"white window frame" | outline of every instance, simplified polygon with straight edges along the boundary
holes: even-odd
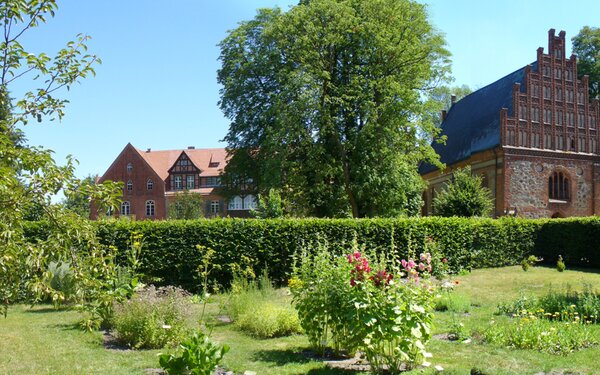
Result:
[[[133,189],[133,183],[130,179],[129,181],[128,179],[126,187],[127,189],[127,191],[132,191]]]
[[[183,186],[182,180],[182,176],[180,175],[175,175],[174,178],[174,186],[175,190],[182,190]]]
[[[254,195],[247,195],[244,199],[243,205],[244,209],[248,210],[255,209],[257,208],[257,204],[256,199]]]
[[[243,209],[243,201],[241,197],[239,196],[234,196],[233,198],[229,200],[228,206],[228,210],[239,210]]]
[[[121,204],[121,215],[128,216],[131,214],[131,205],[129,201],[123,201]]]
[[[147,182],[147,190],[153,190],[153,181],[152,179],[148,179]]]
[[[155,203],[153,200],[149,200],[145,202],[145,206],[146,214],[147,217],[151,217],[155,216]]]
[[[129,162],[126,167],[128,173],[131,173],[133,169],[133,164],[130,162]]]
[[[212,200],[210,204],[210,210],[211,214],[218,214],[220,211],[220,202],[217,200]]]
[[[187,175],[186,178],[186,188],[189,189],[194,189],[195,185],[195,180],[194,175]]]

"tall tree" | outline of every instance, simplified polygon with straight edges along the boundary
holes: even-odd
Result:
[[[222,85],[220,106],[231,122],[226,139],[232,157],[225,171],[226,177],[249,173],[263,194],[276,187],[289,204],[305,214],[320,216],[393,216],[418,212],[422,183],[417,173],[417,164],[423,160],[437,162],[437,156],[421,133],[436,136],[436,126],[427,115],[428,105],[424,95],[439,82],[447,78],[449,61],[443,38],[428,22],[425,6],[409,0],[312,0],[302,2],[285,13],[277,9],[261,9],[253,20],[244,22],[220,43],[222,68],[218,71],[218,80]]]
[[[0,307],[6,314],[7,306],[23,293],[24,287],[32,293],[39,294],[52,290],[47,281],[47,266],[51,261],[66,260],[72,263],[78,280],[92,280],[97,276],[102,278],[106,269],[103,256],[90,224],[66,210],[61,205],[52,203],[52,197],[62,189],[71,189],[80,183],[74,176],[74,166],[71,160],[64,166],[57,166],[51,156],[51,151],[26,146],[20,127],[32,120],[63,118],[66,100],[56,96],[61,89],[65,89],[94,72],[94,65],[100,61],[96,56],[86,54],[88,36],[79,36],[76,41],[70,42],[52,58],[45,53],[35,54],[27,52],[19,41],[22,37],[54,15],[57,8],[55,0],[3,0],[0,4],[0,118],[0,240]],[[51,229],[46,240],[35,243],[28,242],[23,234],[23,216],[26,208],[36,205],[48,221]],[[100,203],[116,204],[114,198],[119,186],[109,184],[90,188],[90,194]],[[34,88],[13,104],[9,95],[11,85],[19,79],[25,88],[27,78],[32,78],[30,83]],[[91,291],[93,283],[87,283]]]
[[[600,98],[600,28],[594,27],[584,26],[577,35],[572,38],[573,48],[573,53],[577,54],[578,60],[577,66],[579,78],[585,75],[589,75],[589,94],[590,98]]]

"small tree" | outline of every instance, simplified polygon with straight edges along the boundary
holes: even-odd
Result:
[[[270,189],[267,198],[259,194],[258,197],[258,208],[251,212],[254,217],[263,219],[270,218],[278,218],[284,216],[284,202],[278,190],[276,189]]]
[[[204,217],[203,207],[204,203],[202,197],[198,194],[190,192],[186,190],[176,194],[173,198],[168,207],[168,219],[196,219]]]
[[[433,201],[434,214],[447,217],[454,216],[470,217],[475,216],[488,216],[493,208],[493,198],[489,189],[482,187],[482,176],[472,175],[470,166],[465,168],[456,170],[453,175],[453,179]]]

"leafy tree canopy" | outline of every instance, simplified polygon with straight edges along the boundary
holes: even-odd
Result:
[[[204,208],[204,201],[199,193],[190,193],[187,189],[182,192],[178,193],[169,201],[168,208],[168,219],[184,219],[189,220],[204,217],[203,206]]]
[[[285,214],[285,203],[281,196],[280,192],[278,190],[271,188],[268,193],[268,196],[264,196],[261,194],[258,195],[258,206],[256,210],[252,210],[251,213],[254,217],[259,218],[265,219],[270,218],[282,218]]]
[[[20,38],[53,17],[57,7],[55,0],[5,0],[0,3],[0,98],[0,236],[2,243],[0,247],[0,303],[5,314],[9,304],[23,298],[50,298],[54,301],[61,300],[61,294],[49,285],[48,264],[53,261],[68,261],[74,269],[74,277],[91,291],[108,269],[104,252],[97,242],[92,225],[58,204],[53,204],[52,197],[61,190],[71,191],[82,183],[74,175],[74,162],[70,158],[65,166],[57,166],[51,156],[51,151],[39,148],[27,147],[21,128],[32,119],[39,121],[45,118],[51,120],[62,118],[67,100],[57,96],[62,89],[69,89],[73,84],[94,73],[94,65],[100,62],[97,56],[86,54],[88,37],[80,34],[75,41],[70,42],[52,58],[45,53],[35,54],[27,52],[19,42]],[[31,207],[35,207],[49,223],[48,239],[34,244],[25,240],[22,226],[24,214]],[[115,192],[120,189],[114,183],[90,187],[89,194],[101,205],[116,205]],[[11,85],[18,80],[27,82],[30,77],[32,89],[26,92],[20,100],[12,101],[9,94]]]
[[[494,207],[491,193],[489,189],[482,187],[482,177],[477,175],[472,175],[470,166],[454,171],[452,181],[448,183],[442,191],[434,198],[433,205],[433,210],[435,215],[448,217],[453,216],[467,217],[478,216],[488,216]]]
[[[589,94],[590,98],[600,98],[600,28],[584,26],[577,35],[572,38],[573,48],[573,53],[577,55],[578,59],[577,66],[579,78],[585,75],[589,75]]]
[[[218,72],[218,81],[222,85],[220,107],[232,123],[225,138],[232,156],[224,176],[250,174],[261,193],[277,188],[296,214],[333,217],[393,216],[419,213],[423,183],[416,169],[421,160],[440,163],[429,142],[437,135],[437,128],[428,114],[427,92],[446,79],[449,71],[449,55],[443,38],[428,21],[425,6],[409,0],[312,0],[303,2],[284,13],[279,8],[259,10],[254,19],[242,23],[220,43],[222,67]]]

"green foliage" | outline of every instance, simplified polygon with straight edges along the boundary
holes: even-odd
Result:
[[[247,280],[244,276],[237,275],[232,284],[231,293],[226,307],[228,314],[238,329],[258,338],[268,338],[285,336],[302,332],[297,313],[290,304],[274,303],[278,299],[278,291],[274,289],[265,269],[259,280]]]
[[[374,373],[382,372],[384,368],[393,373],[399,373],[404,365],[411,367],[424,361],[430,354],[425,351],[425,346],[431,337],[431,330],[434,289],[427,281],[419,281],[418,277],[410,277],[404,282],[400,280],[404,270],[409,269],[394,258],[381,258],[370,264],[366,256],[355,250],[347,256],[332,256],[325,245],[321,245],[314,257],[306,253],[300,255],[301,262],[295,270],[290,287],[302,326],[312,346],[322,353],[330,341],[336,350],[346,350],[351,353],[360,350],[364,352]]]
[[[90,218],[90,206],[91,204],[89,192],[90,188],[95,185],[95,176],[89,175],[78,183],[67,190],[65,190],[65,198],[62,202],[66,208],[84,218]]]
[[[185,321],[189,314],[189,301],[187,301],[187,295],[177,288],[166,288],[156,289],[151,286],[137,292],[132,298],[116,305],[112,321],[115,337],[121,343],[135,349],[147,349],[162,348],[166,346],[173,346],[184,340],[191,329]]]
[[[448,339],[454,341],[463,341],[469,339],[470,335],[464,324],[459,320],[453,319],[449,326],[448,335]]]
[[[452,181],[446,185],[444,189],[433,200],[434,214],[447,217],[456,216],[466,217],[479,216],[488,216],[493,208],[493,199],[490,190],[481,186],[482,181],[482,177],[471,173],[471,169],[469,165],[468,167],[454,171]]]
[[[48,266],[48,273],[51,275],[49,284],[51,288],[63,294],[54,294],[58,298],[63,298],[63,302],[72,302],[76,300],[77,286],[74,272],[68,262],[50,262]]]
[[[585,75],[589,75],[589,95],[590,99],[599,97],[600,93],[600,28],[585,26],[572,38],[573,48],[573,53],[577,55],[577,62],[578,78],[581,79]]]
[[[471,302],[468,296],[462,294],[458,294],[447,291],[439,296],[435,301],[435,311],[448,311],[456,313],[466,313],[470,312],[471,308]]]
[[[460,86],[439,86],[433,89],[429,94],[429,98],[431,105],[431,109],[429,110],[429,114],[432,118],[432,122],[437,125],[441,124],[442,120],[441,115],[441,110],[449,110],[452,104],[452,95],[455,95],[457,101],[470,94],[472,91],[470,87],[466,85]]]
[[[559,255],[559,257],[557,261],[556,268],[558,272],[564,272],[566,268],[566,266],[563,259],[561,255]]]
[[[295,215],[326,217],[360,217],[414,215],[419,212],[423,182],[417,172],[418,162],[424,160],[440,164],[428,140],[437,136],[439,130],[427,115],[430,106],[425,97],[431,87],[446,79],[449,71],[449,55],[443,37],[429,22],[425,6],[410,0],[347,1],[331,0],[314,0],[300,3],[284,13],[279,9],[260,9],[254,19],[243,22],[220,43],[222,64],[217,76],[222,87],[220,107],[231,122],[226,139],[232,157],[225,170],[225,180],[249,173],[263,194],[273,188],[279,189]]]
[[[106,250],[99,245],[93,225],[51,200],[61,190],[67,194],[82,183],[74,176],[74,161],[69,157],[65,166],[58,166],[52,158],[52,151],[25,145],[24,133],[19,129],[33,119],[39,122],[45,119],[52,121],[63,117],[67,100],[56,96],[62,90],[68,90],[82,79],[94,73],[94,65],[100,62],[97,56],[86,53],[88,36],[80,35],[51,57],[44,53],[37,54],[26,51],[20,41],[54,15],[58,5],[52,0],[9,0],[0,2],[0,22],[4,37],[0,49],[0,111],[0,233],[3,242],[0,248],[0,303],[5,314],[9,305],[22,298],[32,302],[49,299],[57,303],[65,300],[64,292],[51,288],[48,267],[51,262],[69,262],[78,288],[77,297],[88,301],[96,291],[95,287],[113,271],[105,257]],[[119,186],[113,182],[83,189],[101,206],[115,205]],[[23,228],[27,210],[35,209],[36,219],[46,219],[46,236],[38,241],[27,241]],[[13,84],[26,93],[13,104],[9,92]]]
[[[502,322],[493,321],[484,332],[485,340],[490,343],[505,347],[510,347],[516,349],[531,349],[561,355],[565,355],[598,344],[598,338],[592,333],[587,324],[579,319],[575,319],[572,315],[561,321],[551,321],[541,318],[539,313],[523,310],[510,319]]]
[[[168,375],[182,375],[186,374],[203,375],[213,375],[218,365],[229,350],[229,346],[225,345],[220,347],[211,342],[208,337],[198,331],[180,344],[178,352],[174,354],[159,354],[159,363]]]
[[[524,271],[528,271],[530,267],[534,267],[540,260],[535,256],[533,255],[531,255],[526,258],[522,259],[521,263],[520,263],[523,270]]]
[[[200,194],[190,193],[187,189],[182,192],[177,193],[172,197],[170,199],[168,205],[168,219],[196,219],[204,217],[203,208],[205,204]]]
[[[263,219],[272,218],[280,218],[284,216],[285,203],[281,197],[280,192],[276,189],[270,188],[268,194],[266,197],[261,194],[258,195],[258,206],[256,210],[251,211],[251,213],[254,217]]]

